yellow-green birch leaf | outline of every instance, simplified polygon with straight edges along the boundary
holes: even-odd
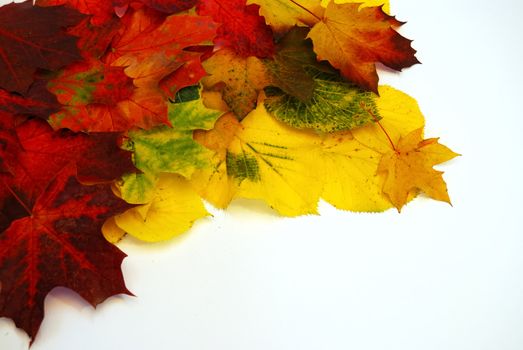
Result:
[[[161,174],[155,188],[153,197],[150,203],[133,208],[115,217],[115,221],[119,228],[131,235],[141,240],[149,242],[155,242],[167,240],[183,233],[190,229],[196,220],[209,215],[204,206],[201,199],[198,195],[192,188],[187,180],[178,175],[172,174]]]

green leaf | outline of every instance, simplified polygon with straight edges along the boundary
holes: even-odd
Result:
[[[190,86],[179,91],[176,96],[175,103],[170,103],[168,113],[169,119],[174,129],[181,130],[193,130],[200,129],[207,130],[212,129],[216,121],[223,113],[223,112],[211,109],[205,106],[201,97],[199,86]]]
[[[266,108],[275,118],[296,128],[305,129],[313,129],[323,132],[331,132],[356,128],[381,119],[375,101],[377,96],[370,92],[365,91],[332,75],[316,71],[314,79],[315,85],[312,98],[307,102],[303,102],[279,89],[271,88],[266,88],[267,98],[264,103]]]

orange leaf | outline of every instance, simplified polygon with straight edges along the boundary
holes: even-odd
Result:
[[[384,184],[383,191],[389,198],[399,211],[408,200],[409,194],[415,191],[420,190],[433,199],[450,203],[449,197],[446,184],[442,177],[443,172],[434,170],[433,166],[447,161],[454,158],[458,155],[445,146],[438,143],[438,138],[422,139],[423,127],[413,131],[404,137],[400,138],[395,151],[384,154],[378,167],[378,173],[386,173],[386,179]]]
[[[420,62],[414,56],[416,52],[411,46],[411,41],[401,36],[392,28],[403,23],[388,15],[379,7],[360,8],[360,3],[337,4],[333,1],[328,5],[322,18],[311,30],[308,36],[313,40],[314,48],[319,60],[328,60],[334,67],[338,68],[345,77],[365,89],[377,92],[378,77],[375,64],[379,62],[397,71]]]

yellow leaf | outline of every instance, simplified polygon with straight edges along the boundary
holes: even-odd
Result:
[[[380,97],[375,99],[378,115],[372,117],[376,119],[381,118],[379,124],[375,123],[348,132],[340,132],[327,135],[322,146],[322,156],[325,182],[322,197],[328,202],[340,209],[362,212],[368,212],[383,211],[392,207],[388,197],[384,196],[382,191],[384,180],[384,176],[377,175],[378,165],[382,155],[392,151],[392,146],[386,134],[395,142],[403,135],[407,134],[412,130],[423,127],[424,119],[415,100],[404,93],[387,86],[379,86]],[[369,109],[368,113],[374,113]]]
[[[324,10],[321,5],[321,0],[316,0],[248,0],[246,4],[258,4],[260,7],[260,14],[266,19],[266,23],[271,26],[275,33],[282,33],[288,30],[295,25],[300,26],[312,25],[318,21],[318,17],[322,16]]]
[[[406,202],[409,195],[412,191],[420,190],[433,199],[450,203],[446,184],[442,177],[442,172],[434,170],[433,166],[449,160],[458,155],[445,146],[438,143],[438,139],[433,138],[431,139],[423,140],[422,135],[423,131],[421,128],[413,131],[404,137],[400,138],[395,150],[393,150],[384,155],[378,167],[378,172],[386,174],[386,178],[383,191],[390,199],[399,212]]]
[[[106,240],[111,243],[115,244],[119,242],[125,235],[126,234],[124,230],[123,230],[117,225],[114,217],[111,217],[106,221],[102,227],[102,232]]]
[[[321,192],[321,185],[315,160],[315,151],[321,140],[315,133],[308,131],[300,131],[287,126],[273,118],[266,111],[262,103],[250,114],[240,124],[230,115],[223,116],[217,123],[215,129],[209,132],[200,132],[194,138],[209,148],[216,150],[213,169],[197,171],[192,180],[193,185],[204,198],[219,207],[226,207],[233,198],[237,197],[263,200],[284,216],[292,216],[316,213],[318,200]]]
[[[156,242],[166,240],[178,235],[188,230],[193,224],[198,219],[209,215],[205,209],[200,198],[185,179],[179,175],[171,174],[161,174],[157,183],[152,201],[144,205],[138,206],[129,210],[122,214],[115,217],[115,221],[118,227],[133,236],[141,240],[151,242]]]
[[[199,194],[208,201],[215,206],[222,209],[227,207],[236,194],[237,186],[235,180],[228,176],[226,163],[227,149],[235,136],[242,127],[240,123],[231,112],[222,116],[216,123],[214,129],[207,131],[200,130],[194,132],[194,139],[209,149],[215,152],[213,156],[209,159],[210,166],[199,170],[194,173],[192,177],[191,182]]]
[[[383,6],[383,8],[384,12],[389,13],[390,13],[390,1],[388,0],[334,0],[334,2],[338,4],[349,3],[360,3],[362,8],[363,7]],[[322,0],[321,6],[326,7],[333,0]]]
[[[376,108],[369,108],[367,112],[379,122],[350,131],[322,134],[311,131],[294,129],[278,121],[267,112],[262,103],[240,123],[231,113],[219,118],[214,130],[195,132],[195,139],[203,145],[214,151],[213,168],[197,171],[191,180],[198,193],[218,207],[225,208],[234,197],[262,199],[282,215],[291,216],[315,213],[319,196],[338,208],[353,211],[382,211],[393,207],[389,196],[383,193],[386,176],[383,172],[378,173],[378,167],[383,156],[391,153],[400,139],[414,130],[423,128],[424,120],[415,100],[405,94],[390,87],[384,86],[379,89],[380,97],[376,97]],[[407,200],[412,199],[416,193],[409,193]]]

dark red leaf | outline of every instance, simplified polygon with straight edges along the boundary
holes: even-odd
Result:
[[[113,8],[110,0],[36,0],[36,5],[44,7],[65,5],[78,11],[83,14],[90,15],[91,17],[90,22],[94,25],[98,26],[103,25],[115,17]]]
[[[87,186],[80,184],[76,178],[76,167],[70,163],[54,175],[32,206],[13,195],[10,200],[17,200],[26,211],[24,217],[16,219],[7,229],[0,234],[0,281],[2,288],[0,292],[0,316],[13,319],[16,325],[25,330],[34,340],[44,316],[44,301],[48,293],[56,287],[63,286],[75,291],[91,304],[95,306],[111,296],[119,294],[131,294],[126,288],[121,270],[121,263],[126,255],[113,245],[107,242],[101,233],[101,227],[106,219],[129,208],[129,205],[113,195],[109,185],[101,185]],[[10,183],[4,178],[0,185],[3,189],[0,193],[11,192]]]
[[[32,84],[25,97],[15,93],[10,93],[4,90],[0,89],[0,110],[14,114],[20,114],[32,116],[36,116],[41,118],[46,119],[52,114],[58,111],[61,105],[58,102],[55,96],[46,89],[47,80],[39,79]]]
[[[0,88],[25,94],[33,82],[33,75],[38,68],[56,70],[72,62],[81,58],[76,43],[78,39],[65,33],[64,28],[76,25],[83,19],[82,15],[75,10],[63,7],[55,7],[45,8],[34,6],[31,0],[21,3],[13,3],[0,7]]]
[[[15,126],[14,129],[0,129],[0,159],[3,159],[3,167],[14,177],[9,181],[11,190],[21,197],[31,206],[42,193],[51,179],[66,165],[72,162],[77,164],[79,177],[82,181],[91,182],[109,182],[121,177],[125,173],[135,171],[130,152],[125,151],[119,148],[119,135],[115,133],[76,134],[67,130],[55,131],[44,120],[34,119]],[[7,115],[0,115],[3,119],[12,118]],[[0,203],[0,211],[3,209]]]
[[[151,8],[164,13],[172,14],[187,10],[195,6],[198,0],[112,0],[113,6],[120,8],[126,8],[131,2],[136,1],[140,2]]]

